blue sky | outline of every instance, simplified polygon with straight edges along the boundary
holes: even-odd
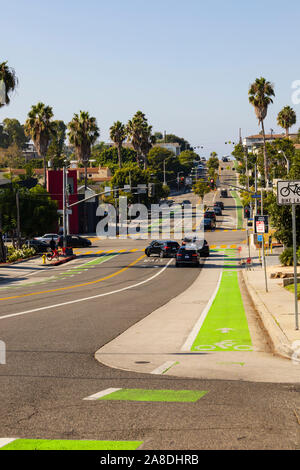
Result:
[[[109,140],[109,126],[116,120],[127,122],[137,110],[142,110],[155,131],[166,131],[186,138],[191,144],[204,146],[202,156],[208,156],[213,149],[221,155],[230,153],[225,141],[238,139],[239,127],[245,136],[259,131],[253,108],[248,102],[248,89],[251,82],[262,76],[274,83],[276,96],[265,121],[266,133],[272,128],[281,132],[276,123],[276,115],[285,104],[295,108],[299,121],[291,131],[296,131],[300,125],[300,105],[293,105],[291,83],[300,79],[298,60],[300,41],[299,29],[300,1],[290,0],[286,3],[276,0],[250,1],[222,0],[215,1],[189,0],[108,0],[54,0],[50,2],[15,0],[6,1],[0,0],[1,22],[0,60],[7,60],[15,69],[21,83],[9,106],[0,110],[0,121],[7,117],[15,117],[24,122],[31,105],[41,101],[52,106],[56,118],[69,122],[75,112],[86,110],[96,117],[101,131],[101,140]]]

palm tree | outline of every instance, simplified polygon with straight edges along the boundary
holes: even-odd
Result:
[[[119,168],[123,167],[122,166],[122,159],[121,157],[122,145],[125,140],[127,136],[126,128],[124,124],[123,125],[120,121],[116,121],[110,128],[110,137],[112,141],[116,144],[118,153]]]
[[[148,153],[152,146],[155,141],[155,138],[152,134],[152,126],[149,126],[146,118],[144,113],[139,110],[127,124],[127,134],[130,140],[133,147],[137,154],[137,162],[138,164],[142,156],[144,160],[144,168],[148,167],[147,166],[147,157]]]
[[[7,105],[9,105],[10,101],[10,96],[15,90],[18,84],[18,80],[15,73],[14,69],[10,68],[7,64],[7,62],[2,62],[0,65],[0,107]],[[6,262],[6,250],[3,242],[2,231],[1,216],[0,212],[0,261]]]
[[[7,65],[7,61],[0,63],[0,107],[3,107],[5,105],[9,105],[10,101],[10,96],[16,88],[18,84],[18,80],[16,76],[15,71]]]
[[[85,171],[85,180],[84,184],[86,190],[87,186],[87,168],[88,164],[91,154],[91,147],[96,141],[100,134],[95,117],[91,117],[88,112],[80,111],[80,114],[74,114],[73,118],[68,125],[68,135],[70,144],[74,146],[76,155],[79,161],[83,163]]]
[[[268,81],[262,77],[256,79],[254,83],[251,84],[248,93],[249,97],[249,101],[254,107],[255,112],[258,119],[259,123],[262,127],[263,141],[264,159],[264,163],[265,179],[266,185],[268,185],[268,163],[266,151],[266,146],[264,124],[264,119],[266,118],[267,114],[268,107],[273,101],[271,97],[275,95],[274,90],[274,86]]]
[[[45,103],[40,102],[36,104],[38,105],[33,105],[29,113],[26,121],[24,126],[25,134],[31,138],[36,148],[38,155],[43,158],[44,174],[44,186],[46,189],[47,185],[46,158],[48,147],[52,137],[55,132],[55,125],[51,119],[53,116],[53,112],[51,107],[44,104]]]
[[[285,129],[287,139],[289,136],[289,128],[296,124],[296,114],[294,110],[289,106],[286,106],[278,113],[277,120],[278,125]]]

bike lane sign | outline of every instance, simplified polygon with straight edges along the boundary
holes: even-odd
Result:
[[[287,180],[285,181],[278,181],[277,184],[277,201],[278,205],[300,204],[300,180],[291,181]]]

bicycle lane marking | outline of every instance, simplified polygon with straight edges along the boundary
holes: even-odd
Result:
[[[229,259],[237,250],[226,250],[223,270],[218,290],[209,307],[208,311],[204,317],[198,333],[190,349],[192,351],[248,351],[252,350],[252,343],[238,281],[237,264],[236,259]]]
[[[172,257],[166,265],[162,268],[155,274],[144,280],[129,286],[111,291],[104,293],[96,295],[64,302],[57,304],[49,305],[42,307],[21,312],[5,315],[0,316],[0,321],[4,319],[20,316],[27,314],[50,309],[57,308],[68,305],[91,300],[122,292],[130,289],[138,287],[147,283],[154,279],[165,271],[174,259]],[[109,278],[113,277],[125,271],[132,266],[139,262],[139,261],[146,256],[144,255],[139,258],[126,267],[119,271],[99,280],[93,282],[93,283],[102,281]]]

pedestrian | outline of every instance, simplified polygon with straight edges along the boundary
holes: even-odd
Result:
[[[49,244],[52,251],[54,252],[56,248],[56,243],[53,237],[51,238],[53,239],[51,239]]]

